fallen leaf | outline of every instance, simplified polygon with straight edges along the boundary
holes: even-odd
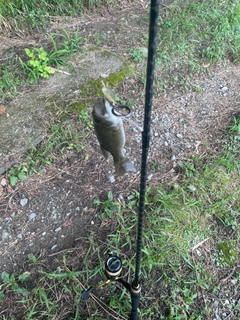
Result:
[[[11,186],[9,185],[8,184],[7,189],[8,193],[13,193],[13,190]]]
[[[6,186],[7,182],[8,181],[4,178],[2,178],[0,183],[2,187],[3,186]]]
[[[0,114],[3,114],[5,112],[6,108],[4,105],[0,105]]]

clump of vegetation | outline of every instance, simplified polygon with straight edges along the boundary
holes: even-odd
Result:
[[[50,67],[49,64],[49,58],[47,53],[42,47],[40,48],[34,48],[31,50],[27,48],[25,48],[26,55],[30,58],[27,63],[28,64],[24,64],[20,58],[20,61],[25,71],[29,71],[30,77],[29,75],[30,81],[30,82],[33,81],[38,82],[39,78],[39,77],[48,78],[51,74],[55,73],[55,70]]]
[[[41,1],[33,0],[24,0],[26,1],[19,0],[14,1],[0,1],[0,16],[7,21],[11,23],[11,19],[14,19],[14,24],[20,28],[33,29],[40,29],[49,26],[50,17],[55,16],[76,16],[83,13],[86,9],[99,6],[100,5],[106,5],[111,4],[115,1],[111,0],[74,0],[70,1],[64,0],[45,0]]]
[[[26,272],[17,276],[15,274],[11,274],[11,275],[5,271],[3,271],[1,275],[2,283],[2,285],[0,285],[0,302],[2,302],[5,296],[5,295],[8,291],[12,291],[15,294],[19,294],[25,296],[27,296],[31,293],[22,285],[19,284],[24,284],[28,278],[30,274],[29,272]]]

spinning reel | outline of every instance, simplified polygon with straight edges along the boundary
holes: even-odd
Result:
[[[82,297],[83,301],[88,299],[90,294],[94,289],[98,289],[108,284],[112,281],[117,281],[121,283],[131,294],[139,294],[141,290],[141,288],[139,284],[137,288],[136,288],[132,286],[127,282],[123,280],[123,277],[121,277],[122,269],[122,263],[121,258],[117,256],[111,252],[109,252],[107,258],[105,262],[105,268],[104,273],[105,271],[106,280],[102,283],[95,286],[92,286],[86,290],[85,289],[82,293]]]

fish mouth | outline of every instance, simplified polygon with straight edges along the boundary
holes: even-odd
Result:
[[[104,99],[100,99],[95,105],[94,107],[94,111],[100,116],[105,116],[106,112],[105,101]]]
[[[104,99],[99,99],[97,103],[96,103],[94,107],[94,111],[99,117],[103,117],[112,116],[112,108],[111,104],[107,100],[103,98]]]

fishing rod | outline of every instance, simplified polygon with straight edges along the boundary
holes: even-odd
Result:
[[[105,273],[107,280],[101,284],[83,291],[82,296],[83,300],[87,300],[92,290],[107,284],[112,281],[118,281],[130,292],[131,296],[132,309],[128,320],[138,320],[138,309],[140,301],[141,286],[139,281],[140,273],[142,238],[145,202],[147,171],[148,152],[150,140],[151,113],[152,103],[154,73],[156,50],[156,46],[158,23],[159,8],[160,0],[151,0],[150,11],[149,37],[148,48],[148,58],[147,65],[146,86],[145,103],[144,122],[144,126],[142,134],[142,153],[141,168],[140,191],[138,214],[137,242],[136,247],[136,252],[135,275],[133,282],[130,284],[124,280],[121,275],[122,271],[122,263],[119,257],[110,252],[105,262]]]

